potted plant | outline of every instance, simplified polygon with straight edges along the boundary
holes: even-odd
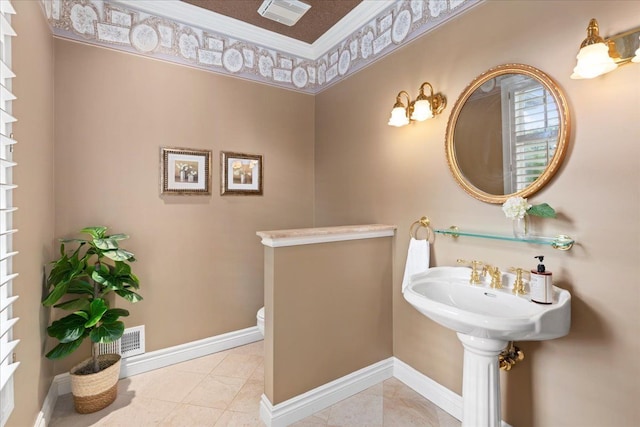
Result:
[[[107,226],[85,227],[81,232],[89,235],[91,239],[61,239],[60,258],[52,262],[53,267],[47,279],[48,293],[42,304],[69,311],[68,315],[52,322],[46,332],[60,342],[45,356],[50,359],[59,359],[69,355],[79,348],[82,342],[88,337],[92,343],[92,356],[70,369],[72,392],[76,411],[80,413],[90,413],[105,408],[116,399],[121,355],[113,354],[98,355],[99,343],[108,343],[118,340],[124,333],[124,324],[119,318],[130,315],[127,310],[120,308],[111,308],[108,297],[112,292],[133,303],[143,299],[136,291],[139,287],[139,279],[132,273],[130,263],[135,261],[134,254],[119,247],[119,242],[129,237],[124,234],[106,235]],[[71,243],[78,246],[73,250],[67,251],[65,245]]]

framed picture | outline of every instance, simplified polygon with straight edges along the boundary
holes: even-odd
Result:
[[[211,169],[211,150],[196,150],[183,148],[161,147],[161,154],[160,162],[161,172],[161,194],[198,195],[210,195]]]
[[[221,195],[263,195],[263,164],[261,155],[255,155],[222,151],[221,154]]]

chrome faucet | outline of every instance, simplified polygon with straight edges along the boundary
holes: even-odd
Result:
[[[480,273],[477,269],[481,266],[485,264],[480,261],[469,261],[462,259],[458,259],[456,263],[471,266],[472,269],[470,278],[469,283],[473,285],[481,283]]]

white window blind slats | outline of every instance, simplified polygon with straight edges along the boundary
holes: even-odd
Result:
[[[17,35],[5,16],[5,14],[0,13],[0,37],[5,38],[3,37],[8,36],[12,37]]]
[[[5,254],[0,254],[0,262],[8,259],[13,257],[19,253],[18,251],[12,251],[14,252],[3,253]]]
[[[13,340],[15,341],[8,342],[5,347],[2,348],[2,352],[0,354],[0,362],[4,362],[11,354],[20,341],[21,340]]]
[[[16,77],[16,76],[8,65],[0,58],[0,81],[7,80]]]
[[[14,273],[4,277],[0,277],[0,287],[1,287],[8,284],[9,283],[20,274],[17,273]]]
[[[19,320],[19,318],[14,318],[10,319],[7,319],[7,321],[3,322],[1,326],[0,327],[0,342],[4,341],[6,338],[5,336]]]
[[[5,109],[0,108],[0,121],[1,121],[6,124],[7,123],[12,123],[17,121],[17,119],[11,115],[11,114],[4,110]]]
[[[20,364],[20,362],[0,366],[0,390],[4,389],[8,381],[9,381]]]
[[[13,213],[16,209],[12,206],[12,190],[18,186],[13,183],[12,167],[16,166],[13,157],[11,147],[17,142],[13,137],[11,124],[17,121],[12,112],[12,104],[16,98],[12,90],[12,79],[17,76],[12,70],[11,63],[12,39],[17,35],[11,25],[12,16],[15,12],[10,0],[0,0],[0,427],[6,424],[14,408],[14,384],[13,375],[20,363],[14,361],[14,351],[19,342],[13,333],[13,328],[19,319],[13,316],[13,305],[18,298],[13,292],[13,280],[19,275],[13,271],[12,258],[18,253],[12,249],[13,243],[12,236],[17,230],[13,228]]]
[[[0,13],[5,15],[12,14],[16,14],[16,12],[12,5],[10,1],[6,0],[0,0]]]
[[[0,105],[5,105],[6,102],[11,101],[16,99],[16,96],[8,89],[1,83],[0,84]]]
[[[4,146],[16,144],[17,142],[16,140],[2,133],[0,133],[0,145]]]
[[[7,308],[13,304],[19,297],[20,296],[12,296],[14,297],[6,298],[8,299],[2,301],[2,304],[0,304],[0,312],[4,311]]]

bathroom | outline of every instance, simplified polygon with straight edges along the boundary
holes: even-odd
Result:
[[[458,395],[462,388],[462,348],[454,333],[423,317],[402,298],[400,288],[411,223],[427,214],[436,228],[454,225],[507,233],[512,227],[498,205],[480,202],[461,190],[449,171],[444,148],[447,121],[457,98],[473,79],[490,68],[505,63],[529,64],[547,73],[565,93],[573,123],[566,157],[553,179],[530,200],[555,207],[558,217],[533,224],[547,234],[567,233],[578,241],[570,252],[545,250],[545,262],[554,275],[555,284],[572,293],[572,323],[569,335],[553,341],[519,343],[528,357],[510,372],[502,374],[504,420],[513,426],[632,426],[640,419],[639,304],[636,266],[640,257],[640,121],[640,65],[628,65],[591,81],[569,79],[589,19],[598,18],[602,35],[609,36],[640,25],[640,1],[485,1],[315,96],[53,37],[39,2],[17,1],[15,18],[14,67],[17,71],[14,133],[21,142],[16,148],[14,181],[18,182],[15,249],[21,251],[13,266],[21,275],[14,281],[21,298],[15,303],[16,334],[21,340],[15,355],[21,362],[15,381],[16,406],[7,426],[33,426],[54,376],[67,371],[76,360],[51,362],[42,357],[48,312],[41,306],[42,267],[57,255],[56,239],[98,222],[131,235],[128,246],[135,252],[144,301],[132,308],[127,326],[146,325],[146,351],[163,349],[255,326],[255,313],[264,303],[263,249],[256,231],[371,223],[395,224],[390,335],[385,351]],[[159,196],[159,148],[165,145],[213,150],[212,196]],[[498,241],[436,237],[431,254],[431,265],[453,265],[458,258],[485,260],[499,266],[533,268],[539,247]],[[221,197],[218,192],[217,157],[221,150],[264,155],[264,196]],[[421,82],[428,81],[448,99],[446,109],[434,119],[401,128],[386,126],[396,94],[405,89],[414,97]]]

